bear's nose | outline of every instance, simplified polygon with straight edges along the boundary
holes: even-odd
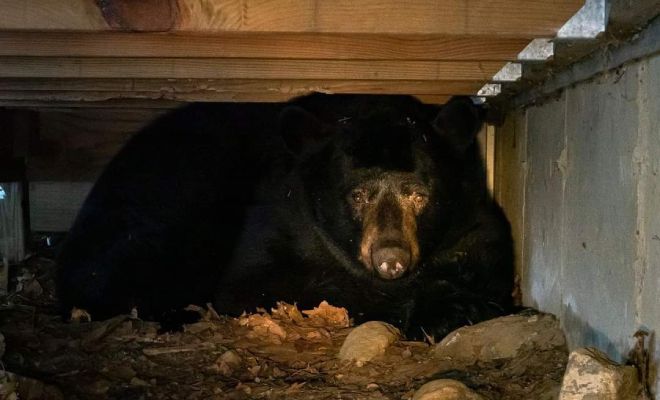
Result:
[[[382,247],[372,251],[372,263],[380,277],[387,279],[395,279],[400,277],[407,271],[410,260],[410,252],[400,247]]]

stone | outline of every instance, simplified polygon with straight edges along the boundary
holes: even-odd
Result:
[[[10,399],[19,400],[63,400],[64,396],[59,388],[45,383],[36,379],[26,377],[14,374],[3,370],[0,374],[0,398],[10,400]]]
[[[242,359],[238,353],[234,350],[227,350],[219,357],[218,361],[224,362],[228,364],[229,366],[234,367],[239,367],[242,363]]]
[[[111,369],[107,369],[106,371],[102,370],[101,372],[108,377],[116,379],[119,379],[123,381],[129,381],[137,375],[136,371],[129,365],[124,364],[120,364]]]
[[[133,377],[130,381],[130,385],[133,386],[137,386],[146,387],[150,385],[149,383],[144,380],[137,377]]]
[[[428,382],[418,389],[413,395],[412,400],[483,400],[483,397],[473,391],[459,381],[448,379],[440,379]]]
[[[565,337],[557,319],[551,314],[538,314],[532,315],[518,314],[493,319],[473,325],[460,328],[447,335],[443,340],[432,348],[432,355],[436,358],[450,360],[460,366],[474,365],[478,362],[489,362],[499,360],[510,360],[522,356],[530,351],[539,352],[555,349],[565,349],[566,345]]]
[[[353,329],[345,339],[339,352],[338,359],[345,361],[354,361],[356,365],[361,366],[366,362],[371,360],[377,356],[384,354],[386,349],[400,337],[400,332],[396,328],[389,324],[378,321],[369,321]]]
[[[570,354],[567,369],[564,376],[558,400],[618,400],[637,399],[642,390],[641,384],[639,382],[636,367],[619,365],[611,360],[602,352],[593,348],[582,348],[574,351]]]

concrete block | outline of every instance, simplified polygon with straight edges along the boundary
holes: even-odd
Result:
[[[567,90],[567,112],[564,124],[567,138],[566,177],[563,208],[564,231],[562,235],[562,293],[563,309],[560,317],[570,348],[591,346],[601,349],[619,363],[630,349],[631,335],[637,328],[635,321],[635,273],[634,269],[637,233],[636,215],[638,211],[637,184],[639,179],[634,159],[639,121],[639,108],[635,99],[639,92],[639,84],[633,65],[619,74],[607,74],[594,81]]]
[[[563,264],[562,244],[564,229],[564,189],[567,175],[566,150],[566,139],[562,128],[566,117],[566,96],[562,95],[556,100],[551,101],[540,107],[531,107],[527,113],[527,171],[524,205],[524,263],[527,267],[522,284],[524,303],[557,315],[561,315],[561,272]]]

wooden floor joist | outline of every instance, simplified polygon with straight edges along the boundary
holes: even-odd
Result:
[[[585,0],[495,0],[485,1],[421,0],[405,2],[394,0],[337,0],[327,1],[305,0],[226,0],[220,1],[196,0],[130,1],[124,0],[2,0],[0,16],[0,30],[41,30],[96,31],[111,30],[166,32],[205,32],[210,33],[230,31],[253,32],[314,32],[337,33],[485,35],[491,35],[529,38],[554,35],[564,22],[580,8]]]
[[[554,37],[561,26],[584,4],[584,0],[419,0],[404,2],[393,0],[140,0],[0,0],[0,106],[23,107],[125,107],[166,108],[188,101],[279,101],[313,92],[337,93],[411,94],[427,102],[442,103],[451,95],[475,95],[507,62],[516,61],[518,55],[534,37]]]
[[[383,80],[379,81],[363,80],[352,81],[340,80],[330,81],[306,80],[235,80],[191,79],[179,80],[163,79],[23,79],[0,79],[0,102],[6,103],[15,100],[22,102],[46,102],[63,103],[80,102],[85,103],[127,99],[152,100],[156,103],[162,101],[186,102],[195,101],[285,101],[295,97],[315,92],[328,93],[357,93],[376,94],[380,93],[411,94],[428,103],[441,103],[452,95],[470,95],[479,89],[480,82],[468,81],[411,81]]]
[[[81,57],[107,57],[236,58],[368,60],[433,60],[456,61],[514,61],[519,53],[530,41],[523,38],[499,38],[490,36],[412,35],[328,34],[293,33],[224,33],[213,35],[192,35],[107,32],[96,33],[46,32],[0,32],[0,56]]]
[[[27,102],[51,102],[55,104],[65,102],[97,103],[113,100],[132,99],[185,102],[282,102],[312,92],[300,93],[268,92],[242,92],[232,91],[187,93],[181,94],[171,93],[139,92],[113,92],[67,91],[48,92],[32,91],[23,91],[21,92],[0,92],[0,102],[10,103],[15,100]],[[421,94],[423,95],[414,95],[424,102],[428,103],[441,104],[451,97],[451,95]],[[158,108],[156,103],[152,108]]]
[[[26,109],[39,111],[44,110],[59,112],[66,112],[71,110],[84,109],[104,110],[111,109],[128,110],[155,109],[172,109],[181,106],[186,103],[176,101],[160,100],[159,101],[129,98],[130,99],[114,99],[107,101],[90,102],[70,101],[38,101],[13,99],[9,100],[0,100],[0,107],[4,108],[19,109]]]
[[[93,101],[89,101],[71,100],[67,101],[61,100],[22,100],[16,99],[4,100],[0,100],[0,107],[39,110],[45,110],[61,112],[79,109],[93,109],[104,110],[113,109],[128,110],[157,109],[161,110],[179,107],[188,103],[188,101],[177,101],[165,99],[145,99],[130,97],[132,98],[115,98],[104,100],[100,99]],[[251,98],[244,94],[237,95],[234,99],[228,96],[223,100],[214,100],[212,101],[243,102],[277,102],[290,100],[296,96],[265,96],[261,93],[257,93]],[[413,95],[424,103],[441,105],[450,99],[452,95]]]
[[[358,93],[373,94],[382,93],[432,95],[449,95],[453,94],[468,95],[475,93],[482,83],[473,81],[428,81],[406,80],[307,80],[293,79],[281,80],[259,79],[93,79],[65,78],[54,79],[42,78],[0,78],[0,95],[4,94],[33,91],[42,92],[65,92],[69,91],[86,92],[147,92],[180,95],[206,92],[211,97],[213,93],[232,92],[248,92],[281,93],[289,95],[299,95],[311,92],[336,93]]]
[[[56,57],[45,58],[37,57],[1,57],[0,62],[0,77],[69,78],[202,78],[229,79],[325,79],[364,80],[471,80],[484,81],[490,79],[502,66],[502,62],[484,61],[401,61],[379,60],[304,60],[216,58],[212,59],[186,58],[90,58]]]

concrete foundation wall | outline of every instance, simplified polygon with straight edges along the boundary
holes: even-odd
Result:
[[[518,270],[524,304],[557,314],[566,330],[571,348],[595,345],[617,360],[624,360],[632,344],[632,335],[640,328],[655,332],[660,331],[660,56],[655,55],[563,90],[554,100],[512,112],[497,133],[496,176],[495,195],[511,219],[517,243]],[[660,356],[660,351],[656,351],[656,361]]]

